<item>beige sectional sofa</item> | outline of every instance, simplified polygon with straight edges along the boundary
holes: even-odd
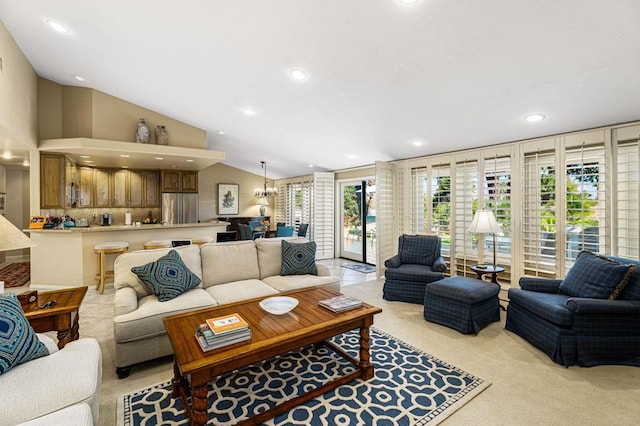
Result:
[[[114,301],[114,337],[116,345],[116,372],[120,378],[127,377],[133,364],[169,355],[173,353],[163,322],[163,317],[202,308],[215,306],[258,297],[269,297],[285,291],[320,285],[340,290],[340,279],[331,276],[329,270],[325,265],[317,264],[317,275],[296,275],[280,276],[282,259],[281,248],[283,238],[262,238],[254,241],[241,241],[184,246],[175,248],[186,266],[203,281],[198,287],[190,290],[169,301],[160,302],[156,296],[148,292],[130,268],[154,261],[168,253],[171,249],[132,251],[119,256],[116,260],[114,268],[114,286],[116,290]],[[303,243],[309,240],[294,237],[284,239],[293,243]]]

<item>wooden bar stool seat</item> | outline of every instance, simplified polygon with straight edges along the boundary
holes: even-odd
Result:
[[[150,240],[152,241],[148,241],[143,244],[145,250],[157,249],[162,248],[171,248],[173,243],[169,240]]]
[[[200,237],[195,237],[191,239],[193,244],[204,245],[202,244],[210,243],[214,242],[214,238],[210,236],[198,236]]]
[[[97,288],[100,294],[103,294],[104,290],[105,281],[114,277],[114,270],[106,270],[106,255],[113,254],[119,255],[128,251],[129,245],[127,242],[104,242],[94,245],[94,252],[98,254],[96,281],[97,279]]]

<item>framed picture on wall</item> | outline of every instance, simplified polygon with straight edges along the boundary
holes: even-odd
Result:
[[[224,216],[225,215],[237,215],[239,212],[239,184],[218,184],[218,215]]]
[[[5,215],[6,213],[6,193],[0,193],[0,214]]]

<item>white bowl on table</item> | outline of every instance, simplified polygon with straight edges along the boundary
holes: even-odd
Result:
[[[278,296],[265,299],[259,302],[260,307],[267,312],[276,315],[280,315],[288,313],[292,310],[298,305],[299,301],[293,297],[283,296]]]

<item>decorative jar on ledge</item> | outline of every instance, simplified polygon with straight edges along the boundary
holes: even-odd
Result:
[[[169,139],[168,131],[164,125],[158,125],[157,124],[155,133],[156,137],[156,143],[159,145],[168,145]]]

